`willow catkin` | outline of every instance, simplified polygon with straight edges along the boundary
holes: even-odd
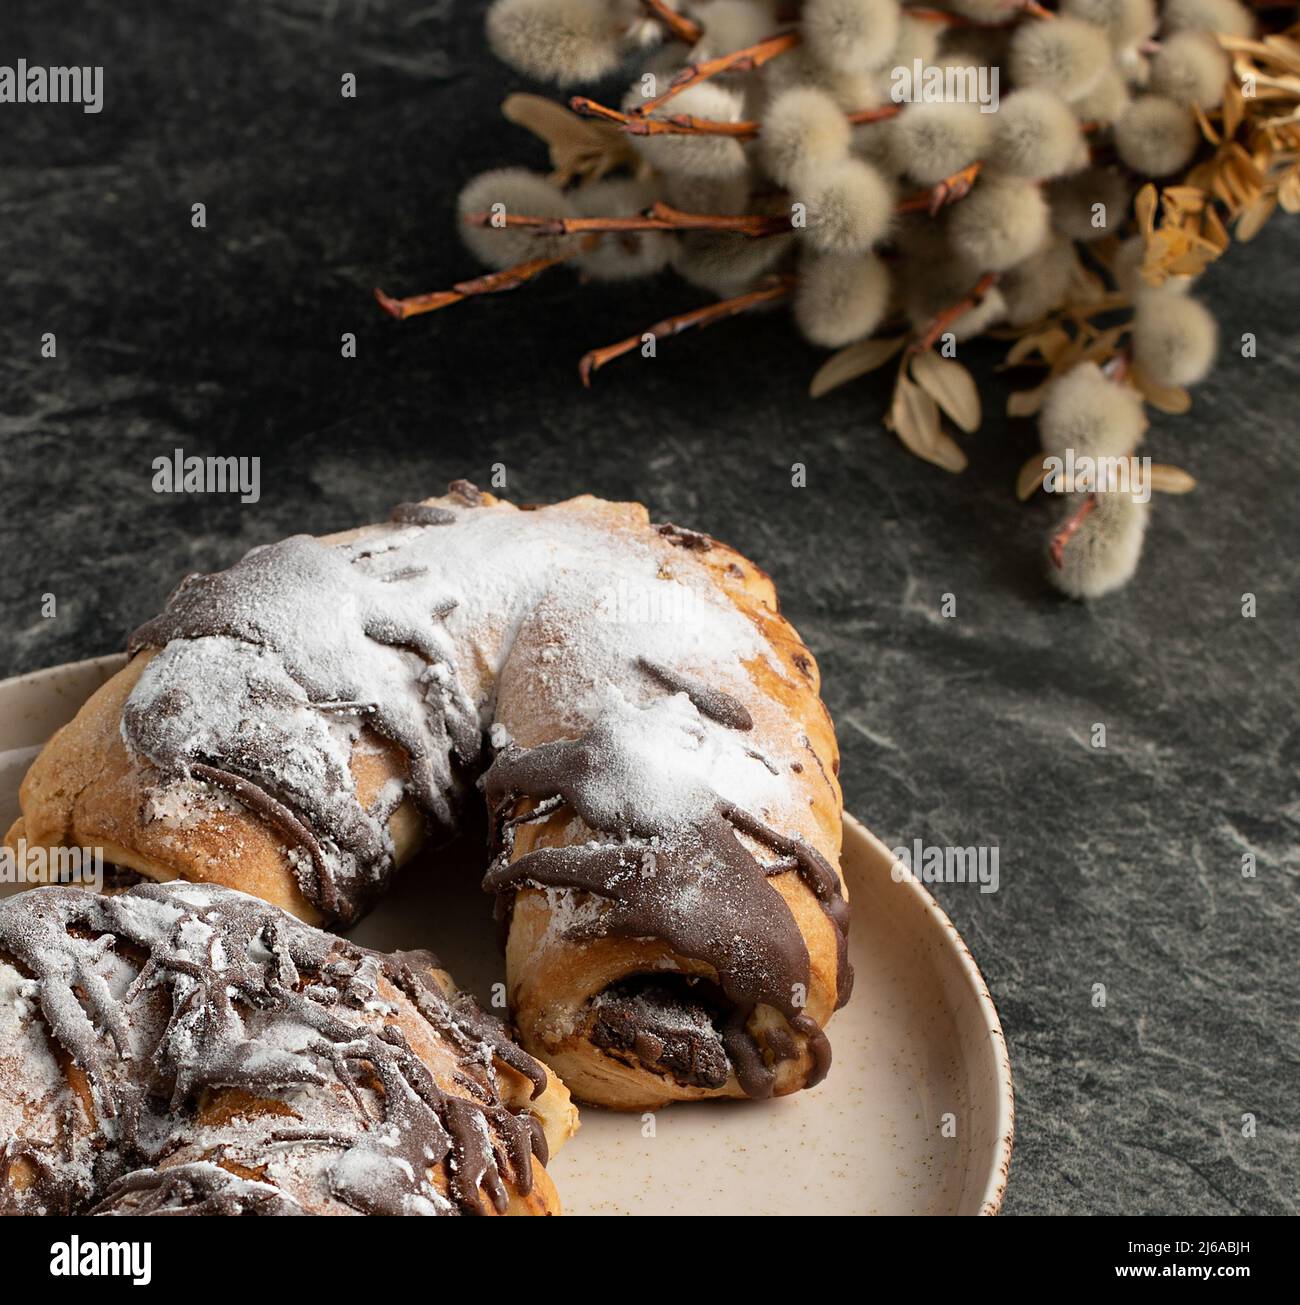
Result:
[[[673,257],[675,241],[671,233],[656,231],[602,233],[591,248],[584,247],[574,263],[582,273],[597,281],[622,281],[650,276],[666,267]],[[626,178],[612,178],[595,181],[577,189],[573,194],[574,207],[580,216],[631,217],[648,209],[656,199],[656,189],[649,181]]]
[[[1190,109],[1162,96],[1148,94],[1136,98],[1115,125],[1115,144],[1122,162],[1133,170],[1153,178],[1161,178],[1177,172],[1191,160],[1200,138],[1195,119]]]
[[[1165,39],[1150,63],[1149,90],[1183,105],[1192,105],[1208,110],[1216,107],[1222,102],[1229,73],[1229,59],[1211,35],[1203,32],[1189,30],[1176,33]]]
[[[1095,25],[1104,30],[1114,48],[1122,49],[1140,44],[1153,36],[1158,25],[1155,0],[1063,0],[1060,9],[1062,15]]]
[[[1067,299],[1078,261],[1072,242],[1059,235],[1053,237],[1036,253],[1004,272],[998,283],[1006,305],[1005,319],[1013,326],[1021,326],[1035,321],[1060,307]]]
[[[1254,31],[1254,20],[1248,9],[1234,0],[1165,0],[1161,14],[1162,24],[1166,32],[1193,30],[1225,34],[1238,37],[1250,37]]]
[[[754,239],[738,233],[691,232],[681,236],[674,258],[674,267],[684,280],[721,298],[727,298],[747,292],[765,275],[773,271],[791,251],[795,238],[791,233]]]
[[[715,178],[741,175],[749,169],[745,151],[738,139],[717,135],[654,135],[631,137],[633,145],[652,167],[664,172]],[[741,93],[707,80],[687,88],[648,114],[652,119],[684,114],[710,120],[733,122],[740,120],[743,112],[743,98]],[[624,99],[625,108],[635,109],[643,100],[639,84]]]
[[[845,72],[881,66],[892,52],[898,36],[899,6],[897,0],[805,0],[801,13],[800,31],[813,57],[824,66]]]
[[[886,264],[874,254],[852,255],[825,255],[806,250],[799,262],[793,306],[795,321],[801,332],[811,343],[830,348],[840,347],[867,336],[879,325],[889,305],[890,279]]]
[[[1028,89],[1013,93],[1002,100],[993,118],[992,137],[986,156],[989,162],[1012,174],[1033,179],[1047,179],[1078,167],[1081,141],[1079,123],[1070,107],[1057,95],[1042,89]]]
[[[578,249],[578,237],[563,235],[541,235],[527,228],[469,225],[464,221],[465,215],[488,213],[500,220],[509,215],[554,218],[577,216],[572,201],[545,176],[518,167],[490,170],[472,179],[460,193],[457,204],[461,235],[468,247],[483,263],[500,270],[532,259],[569,256]]]
[[[906,106],[902,113],[886,125],[875,124],[882,133],[886,133],[894,161],[898,169],[920,185],[933,185],[979,159],[989,143],[991,131],[990,115],[984,115],[975,104],[944,102],[921,102]]]
[[[486,15],[487,38],[494,53],[505,62],[537,79],[567,86],[598,80],[617,69],[623,57],[620,25],[614,9],[603,0],[494,0]]]
[[[821,168],[848,155],[851,138],[850,126],[844,113],[829,94],[814,87],[796,86],[782,92],[774,98],[761,120],[759,151],[766,172],[777,183],[788,188],[794,187],[798,176],[807,169]]]
[[[885,236],[892,221],[895,195],[894,188],[879,171],[863,160],[851,157],[842,159],[818,169],[809,169],[803,174],[801,192],[792,197],[797,201],[806,196],[807,221],[802,233],[808,245],[823,253],[846,254],[864,253]]]
[[[945,257],[937,259],[920,251],[903,259],[895,278],[901,297],[903,309],[912,330],[918,333],[927,329],[936,315],[961,303],[979,277],[979,271],[956,259],[949,248]],[[1006,305],[1000,289],[995,285],[975,304],[947,322],[945,330],[958,342],[976,337],[1005,318]]]
[[[704,34],[700,42],[691,52],[691,61],[696,62],[748,48],[778,31],[777,7],[773,0],[706,0],[692,7],[691,15],[703,28]]]
[[[1102,77],[1111,60],[1111,48],[1105,32],[1095,25],[1062,16],[1052,21],[1038,21],[1019,24],[1011,41],[1009,59],[1012,80],[1019,87],[1041,87],[1071,101],[1086,95]]]
[[[890,60],[893,65],[912,68],[916,59],[920,59],[923,66],[933,62],[940,43],[941,29],[939,24],[912,17],[904,10],[900,17],[897,36]]]
[[[1085,95],[1075,100],[1071,105],[1080,122],[1090,122],[1105,126],[1111,125],[1121,117],[1131,102],[1131,96],[1125,79],[1116,66],[1110,66],[1093,88]]]
[[[1184,386],[1196,383],[1205,377],[1212,367],[1217,349],[1218,333],[1214,317],[1199,301],[1185,294],[1164,287],[1141,289],[1136,300],[1133,327],[1133,357],[1146,376],[1164,386]]]
[[[1132,578],[1139,562],[1150,513],[1150,501],[1141,501],[1128,491],[1112,490],[1095,494],[1095,506],[1063,548],[1061,568],[1049,564],[1048,573],[1055,586],[1069,596],[1078,599],[1099,598],[1121,587]],[[1084,504],[1089,496],[1078,492],[1067,497],[1058,522],[1063,526]]]
[[[1108,167],[1094,166],[1049,183],[1045,192],[1049,202],[1051,224],[1057,231],[1073,240],[1087,242],[1101,239],[1117,232],[1124,221],[1131,194],[1131,187],[1119,170]]]
[[[957,254],[970,264],[994,272],[1011,267],[1033,253],[1045,243],[1049,230],[1048,206],[1037,186],[1030,180],[985,170],[969,195],[951,209],[948,225],[950,239]]]
[[[768,63],[762,70],[763,85],[769,99],[782,91],[795,86],[809,86],[824,91],[847,113],[876,106],[882,101],[883,91],[879,74],[873,70],[863,69],[844,71],[819,63],[806,47],[802,46]]]
[[[982,27],[961,27],[949,29],[941,35],[936,62],[940,67],[972,68],[978,71],[981,67],[1001,66],[1007,59],[1013,28],[1004,21],[1002,25]]]
[[[701,176],[688,173],[666,172],[656,178],[662,189],[662,197],[671,205],[685,212],[695,213],[736,214],[747,212],[754,178],[749,170],[720,177]]]
[[[1076,456],[1117,457],[1131,454],[1147,429],[1141,396],[1129,387],[1109,380],[1094,361],[1077,365],[1049,384],[1038,419],[1040,440],[1045,453],[1061,457],[1071,450]]]
[[[945,8],[963,17],[968,18],[977,23],[992,25],[999,25],[1007,22],[1009,10],[1008,0],[947,0]]]

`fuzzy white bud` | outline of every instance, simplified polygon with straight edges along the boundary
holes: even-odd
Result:
[[[829,348],[841,347],[869,335],[881,321],[888,307],[890,291],[889,272],[884,262],[874,254],[856,255],[827,255],[805,252],[799,264],[793,307],[796,323],[804,336],[812,343]]]
[[[1211,313],[1195,298],[1163,288],[1146,288],[1137,295],[1133,332],[1134,359],[1146,375],[1163,386],[1184,386],[1194,384],[1203,379],[1213,366],[1218,342],[1217,324]]]
[[[1180,171],[1192,158],[1200,138],[1195,119],[1188,108],[1162,96],[1144,95],[1137,98],[1115,125],[1115,142],[1120,158],[1128,167],[1148,177],[1164,177]]]

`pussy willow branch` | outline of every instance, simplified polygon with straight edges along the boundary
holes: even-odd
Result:
[[[661,201],[656,201],[645,213],[633,216],[552,218],[508,214],[500,219],[488,212],[467,214],[464,219],[467,225],[485,227],[500,224],[506,227],[532,229],[539,235],[557,235],[616,232],[710,230],[735,233],[755,237],[774,235],[790,229],[790,220],[787,216],[751,214],[729,215],[700,214],[681,211]]]
[[[458,283],[452,289],[399,299],[393,298],[377,287],[374,292],[376,299],[385,312],[399,320],[444,308],[472,297],[512,290],[536,277],[548,269],[566,261],[572,254],[560,257],[548,257],[529,260],[509,268]]]
[[[793,276],[785,275],[769,278],[755,290],[693,310],[666,318],[643,331],[613,344],[589,351],[579,362],[579,373],[583,386],[590,388],[592,375],[607,363],[630,352],[641,345],[646,334],[656,338],[674,336],[692,328],[706,326],[786,297],[791,293],[795,282]]]
[[[943,309],[931,319],[925,331],[909,345],[908,352],[913,354],[927,352],[954,322],[981,303],[996,283],[998,274],[989,272],[983,275],[965,297]]]
[[[595,118],[617,125],[626,134],[640,136],[671,135],[696,136],[721,136],[742,139],[752,139],[760,135],[761,125],[757,120],[727,121],[701,118],[687,114],[672,115],[665,118],[645,118],[634,112],[624,112],[604,105],[585,96],[573,96],[568,103],[571,110],[583,116]],[[893,118],[903,110],[903,104],[891,104],[845,114],[850,125],[861,125]]]
[[[667,135],[726,136],[747,139],[758,135],[759,123],[750,120],[732,122],[699,118],[693,115],[681,114],[661,119],[643,118],[636,114],[619,111],[584,96],[573,96],[569,102],[570,109],[583,116],[599,119],[619,126],[622,131],[630,135],[643,136]]]
[[[661,22],[673,38],[692,46],[698,43],[704,33],[702,26],[672,9],[662,0],[641,0],[642,4]]]
[[[528,215],[507,214],[502,217],[487,212],[466,214],[466,224],[486,227],[498,222],[507,228],[530,229],[539,236],[651,231],[708,231],[732,233],[758,239],[791,231],[790,217],[783,215],[742,214],[728,215],[688,213],[658,201],[645,214],[631,216],[552,218]],[[530,260],[510,268],[456,284],[450,289],[397,300],[377,288],[374,293],[382,308],[398,320],[450,306],[472,296],[513,289],[574,255]],[[981,166],[978,162],[930,188],[897,202],[896,209],[899,213],[934,212],[966,195]]]
[[[751,46],[695,64],[688,65],[677,74],[663,93],[642,103],[633,111],[638,115],[646,115],[690,87],[724,72],[747,72],[756,70],[781,54],[798,46],[803,39],[798,31],[790,31],[768,38]]]

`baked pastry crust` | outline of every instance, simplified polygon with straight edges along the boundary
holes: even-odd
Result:
[[[142,885],[110,897],[67,887],[34,888],[0,903],[0,1129],[0,1213],[558,1214],[560,1204],[543,1164],[576,1128],[576,1114],[559,1079],[510,1042],[501,1026],[464,997],[428,953],[377,954],[304,924],[276,907],[229,889],[183,883]]]
[[[155,881],[179,878],[242,889],[319,925],[350,923],[427,839],[448,836],[478,774],[493,819],[493,860],[486,881],[508,926],[506,954],[510,1007],[523,1047],[555,1068],[580,1100],[638,1110],[675,1100],[784,1094],[819,1081],[830,1059],[823,1027],[849,993],[846,892],[838,869],[842,813],[836,742],[812,656],[779,612],[772,579],[735,551],[691,530],[651,524],[644,506],[589,498],[522,510],[458,481],[447,496],[400,508],[392,522],[314,541],[301,538],[255,553],[228,573],[186,581],[161,616],[136,634],[131,660],[46,747],[25,778],[11,844],[102,847],[105,859]],[[434,705],[429,737],[408,728],[412,699],[387,687],[398,666]],[[293,715],[264,713],[259,676],[283,697],[279,676],[301,698]],[[275,757],[307,755],[318,788],[285,773]],[[246,747],[249,720],[281,751]],[[352,655],[335,657],[317,621]],[[400,590],[418,592],[413,615]]]

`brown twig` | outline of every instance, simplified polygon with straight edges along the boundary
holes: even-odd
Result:
[[[377,287],[374,292],[376,299],[385,312],[399,320],[437,310],[476,296],[512,290],[536,277],[546,270],[563,262],[572,255],[533,259],[502,270],[458,283],[452,289],[399,299],[393,298]]]
[[[1049,550],[1052,562],[1058,570],[1063,568],[1065,546],[1097,505],[1095,493],[1091,493],[1080,507],[1064,524],[1051,540]]]
[[[653,337],[674,336],[692,328],[706,326],[739,314],[766,303],[773,302],[789,295],[794,287],[794,277],[786,275],[772,278],[755,290],[687,312],[666,318],[644,331],[616,343],[589,351],[580,361],[579,373],[583,386],[590,388],[592,375],[607,363],[630,352],[642,343],[647,334]]]
[[[689,45],[696,45],[703,35],[703,28],[697,23],[670,8],[663,0],[642,0],[643,5],[660,21],[674,38]]]
[[[695,64],[688,65],[677,74],[663,93],[637,106],[633,112],[640,117],[648,114],[689,87],[725,72],[748,72],[758,69],[779,55],[798,46],[803,38],[798,31],[789,31],[768,38],[751,46]]]
[[[852,125],[866,125],[891,119],[899,115],[905,106],[901,103],[891,103],[889,104],[851,112],[846,115],[848,122]]]
[[[755,120],[726,121],[702,118],[687,114],[679,114],[661,118],[643,118],[639,114],[617,110],[584,96],[573,96],[568,106],[579,115],[602,120],[618,126],[625,133],[638,136],[672,135],[695,136],[721,136],[738,139],[753,139],[761,133],[761,123]],[[850,125],[864,125],[893,118],[902,111],[903,104],[892,104],[856,111],[845,115]]]
[[[928,189],[901,200],[895,208],[898,213],[928,212],[933,216],[943,207],[962,198],[968,193],[983,167],[982,161],[977,160],[968,166],[946,178]]]
[[[502,218],[487,212],[466,214],[464,221],[470,226],[502,225],[506,227],[533,229],[538,235],[566,235],[583,233],[704,230],[735,233],[757,238],[778,234],[790,230],[790,220],[787,216],[753,214],[721,215],[688,213],[658,200],[644,214],[622,217],[587,217],[553,218],[508,214]]]
[[[997,281],[997,274],[991,272],[983,275],[967,294],[959,301],[947,307],[932,318],[924,333],[911,343],[908,353],[921,353],[929,350],[951,324],[981,303]]]
[[[922,7],[915,7],[908,5],[903,10],[903,14],[907,17],[920,21],[957,27],[974,27],[982,25],[974,20],[952,12]]]
[[[670,135],[710,135],[749,139],[759,135],[760,124],[752,119],[732,122],[700,118],[686,114],[654,119],[643,118],[636,114],[623,112],[601,104],[584,96],[571,97],[569,107],[576,113],[615,124],[627,134],[639,136]]]

